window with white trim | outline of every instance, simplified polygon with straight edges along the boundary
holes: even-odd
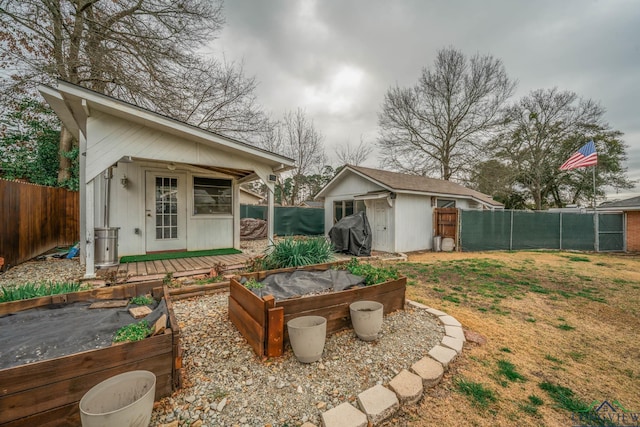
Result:
[[[198,177],[193,177],[193,189],[194,195],[193,214],[195,215],[228,214],[232,214],[232,181],[225,179]]]
[[[344,200],[342,201],[334,201],[333,203],[334,223],[345,217],[361,211],[366,211],[365,203],[361,200]]]
[[[456,201],[451,199],[442,199],[438,198],[437,201],[437,207],[440,208],[455,208],[456,206]]]

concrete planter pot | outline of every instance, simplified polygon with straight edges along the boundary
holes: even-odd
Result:
[[[82,427],[136,426],[145,426],[149,425],[152,413],[156,386],[156,377],[153,372],[138,370],[123,373],[112,377],[99,383],[90,389],[82,398],[79,404],[81,415]]]
[[[353,327],[358,337],[359,338],[364,341],[372,341],[376,340],[382,327],[384,308],[383,304],[375,301],[357,301],[349,305],[351,319]]]
[[[323,353],[326,337],[326,329],[327,323],[326,318],[319,316],[301,316],[288,321],[287,326],[288,333],[291,346],[296,357],[301,363],[311,363],[321,359]]]

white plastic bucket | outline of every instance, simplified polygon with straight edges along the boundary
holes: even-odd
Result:
[[[154,373],[142,370],[137,370],[120,374],[103,381],[91,388],[82,398],[79,404],[81,415],[82,427],[110,427],[114,426],[143,427],[148,427],[151,417],[155,395],[156,377]]]

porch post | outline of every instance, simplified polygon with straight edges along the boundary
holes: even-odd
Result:
[[[268,205],[267,222],[267,238],[269,243],[272,244],[274,243],[274,224],[275,220],[274,209],[274,190],[275,190],[273,185],[267,185],[268,189],[267,194]]]
[[[91,279],[96,277],[95,270],[95,265],[94,250],[95,246],[94,237],[95,220],[94,209],[94,192],[95,180],[93,179],[87,183],[85,191],[86,196],[85,201],[86,223],[84,236],[81,235],[81,240],[84,239],[86,243],[85,250],[85,272],[84,279]]]
[[[80,131],[79,138],[79,236],[79,258],[81,265],[86,265],[86,240],[84,237],[86,234],[86,208],[87,204],[86,199],[86,153],[87,145],[85,136]]]

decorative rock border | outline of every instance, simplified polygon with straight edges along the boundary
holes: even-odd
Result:
[[[461,353],[466,340],[460,322],[448,314],[413,301],[407,300],[409,305],[417,309],[423,309],[436,316],[445,328],[445,334],[440,343],[431,349],[425,357],[412,365],[409,371],[404,369],[389,382],[388,388],[381,385],[374,386],[358,394],[357,398],[359,409],[347,401],[321,414],[322,427],[366,427],[370,425],[378,425],[390,417],[404,404],[412,404],[417,402],[421,399],[425,389],[435,386],[439,383],[447,366]],[[313,423],[306,422],[301,427],[316,427]]]

